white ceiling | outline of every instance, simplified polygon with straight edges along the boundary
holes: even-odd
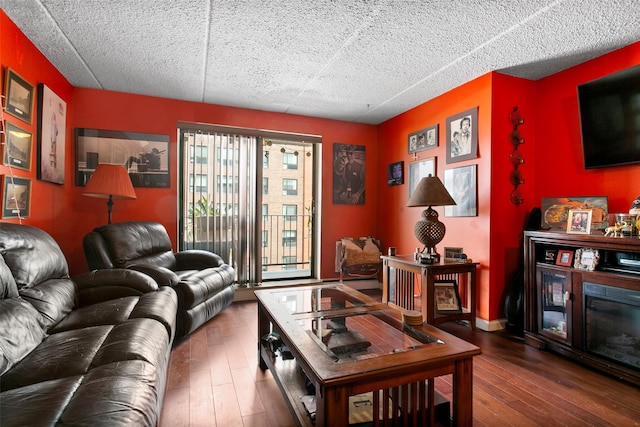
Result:
[[[535,80],[640,40],[640,0],[242,0],[0,0],[0,7],[74,86],[92,88],[373,124],[384,121],[490,71],[498,70],[507,74]]]

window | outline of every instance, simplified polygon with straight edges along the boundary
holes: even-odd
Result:
[[[283,230],[282,239],[282,246],[285,247],[296,247],[297,235],[297,231],[295,230]]]
[[[208,184],[207,175],[203,174],[198,174],[194,175],[189,175],[189,192],[192,193],[195,191],[197,193],[208,193]],[[195,187],[194,184],[194,179],[195,181]]]
[[[298,156],[292,153],[284,153],[283,158],[283,168],[286,169],[298,169]]]
[[[190,146],[190,162],[198,164],[208,164],[208,152],[206,146]]]
[[[268,204],[262,204],[262,221],[266,223],[267,221],[268,223]]]
[[[263,153],[263,169],[268,169],[269,165],[269,153],[270,152],[266,151],[264,152]]]
[[[238,165],[238,155],[237,150],[234,150],[234,148],[229,146],[224,148],[219,147],[218,146],[216,150],[217,154],[216,163],[226,166]]]
[[[262,191],[263,195],[269,194],[268,193],[268,178],[263,177],[263,193]]]
[[[268,259],[268,257],[262,257],[262,271],[267,271]]]
[[[297,211],[297,205],[283,205],[283,213],[284,221],[296,221]]]
[[[285,270],[295,270],[297,267],[297,260],[295,256],[283,256],[282,261],[283,264],[282,269]]]
[[[262,247],[264,248],[268,247],[268,231],[264,230],[262,232]]]
[[[283,195],[296,195],[298,194],[297,187],[297,179],[290,179],[284,178],[283,181],[282,185],[283,189]]]

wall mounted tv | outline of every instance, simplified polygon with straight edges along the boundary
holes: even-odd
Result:
[[[578,86],[578,98],[585,169],[640,163],[640,64],[624,70]]]

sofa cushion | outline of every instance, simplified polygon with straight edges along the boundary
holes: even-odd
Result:
[[[14,279],[12,274],[9,268],[6,264],[1,254],[0,256],[0,298],[13,298],[18,296],[17,286]]]
[[[132,263],[148,263],[175,270],[175,261],[170,240],[165,228],[161,224],[154,222],[132,221],[105,225],[94,229],[94,231],[102,235],[115,266],[123,269]]]
[[[34,306],[43,318],[45,330],[56,324],[71,312],[75,305],[76,292],[74,283],[69,279],[50,279],[32,287],[20,289],[20,296]]]
[[[49,279],[69,278],[67,262],[59,246],[49,234],[35,227],[9,223],[1,223],[0,228],[0,252],[11,272],[19,289],[23,287],[30,287]]]
[[[110,300],[73,310],[68,316],[54,327],[49,330],[50,333],[58,333],[64,331],[84,328],[94,326],[112,325],[124,322],[128,319],[138,300],[138,297],[125,297],[114,300]]]
[[[45,337],[42,318],[35,308],[21,298],[18,297],[14,298],[7,298],[0,300],[0,376],[8,370],[40,344]]]

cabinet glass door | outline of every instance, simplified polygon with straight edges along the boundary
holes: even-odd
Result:
[[[539,326],[540,332],[553,338],[564,340],[568,340],[568,331],[570,331],[571,307],[570,303],[571,293],[570,273],[568,271],[556,270],[549,268],[540,267],[538,270],[539,278],[538,282],[540,299],[540,319]]]

